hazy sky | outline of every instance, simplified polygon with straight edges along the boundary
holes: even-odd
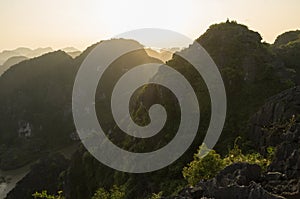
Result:
[[[201,35],[211,24],[215,23],[224,22],[228,18],[247,25],[251,29],[259,32],[265,41],[269,42],[273,42],[277,35],[289,30],[300,29],[300,0],[196,0],[94,0],[0,0],[0,51],[4,49],[13,49],[21,46],[34,48],[50,46],[57,49],[69,46],[73,46],[82,50],[96,42],[126,31],[139,28],[164,28],[179,32],[195,39]]]

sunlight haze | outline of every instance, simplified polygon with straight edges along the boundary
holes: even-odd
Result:
[[[142,28],[160,28],[169,29],[184,34],[190,38],[195,39],[205,32],[211,24],[223,22],[228,18],[246,25],[251,29],[259,32],[262,36],[264,41],[272,43],[278,35],[288,30],[300,29],[300,15],[299,11],[300,5],[300,1],[296,0],[283,1],[279,0],[256,0],[248,1],[228,0],[224,1],[218,0],[153,0],[149,1],[133,0],[88,0],[84,1],[74,0],[28,0],[24,1],[18,0],[0,0],[0,21],[1,27],[0,50],[8,49],[12,49],[23,46],[32,48],[45,47],[51,46],[55,49],[72,46],[82,50],[96,42],[133,29]]]

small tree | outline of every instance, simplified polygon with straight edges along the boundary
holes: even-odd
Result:
[[[194,160],[187,165],[187,167],[184,167],[183,172],[182,171],[184,177],[188,182],[192,186],[196,184],[201,180],[205,179],[209,179],[215,177],[218,173],[220,171],[227,166],[237,162],[244,162],[252,164],[258,164],[262,169],[266,169],[271,162],[274,152],[274,148],[270,147],[268,149],[269,154],[267,158],[263,157],[260,153],[255,153],[243,154],[237,143],[240,137],[235,140],[233,149],[231,149],[227,155],[223,158],[213,150],[209,151],[206,147],[202,145],[194,156]]]
[[[155,194],[157,193],[152,193],[151,197],[148,199],[160,199],[162,197],[163,193],[164,192],[158,192],[160,193]]]
[[[107,191],[103,188],[99,188],[95,193],[92,198],[93,199],[110,199],[110,195],[108,191]]]
[[[33,199],[65,199],[65,196],[64,198],[63,193],[62,191],[58,191],[57,195],[52,195],[48,194],[46,190],[41,191],[43,192],[36,192],[33,194],[31,195],[35,198]]]
[[[125,195],[125,188],[123,186],[119,187],[115,185],[108,191],[103,188],[99,188],[95,193],[92,198],[93,199],[124,199]]]
[[[194,155],[194,160],[188,164],[188,166],[183,168],[183,175],[190,185],[194,185],[200,181],[202,179],[209,179],[213,177],[221,170],[225,167],[224,163],[220,155],[218,154],[213,150],[210,151],[206,156],[202,157],[201,158],[200,152],[204,150],[200,147],[197,154]]]

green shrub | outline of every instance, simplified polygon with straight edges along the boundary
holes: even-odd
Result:
[[[99,188],[95,193],[92,198],[93,199],[110,199],[110,193],[103,188]]]
[[[221,170],[225,167],[224,162],[219,154],[218,154],[213,150],[210,151],[205,157],[201,157],[201,151],[204,149],[200,147],[197,154],[194,155],[194,160],[188,164],[188,166],[183,168],[183,175],[190,185],[194,185],[200,181],[198,180],[205,179],[209,179],[213,177]]]
[[[58,191],[57,195],[49,195],[46,190],[41,191],[43,192],[36,192],[33,194],[31,195],[35,198],[33,199],[63,199],[66,198],[62,195],[63,193],[62,191]]]
[[[158,192],[160,193],[155,194],[157,193],[152,193],[152,196],[148,199],[160,199],[162,197],[163,193],[164,192]]]
[[[268,149],[269,156],[265,157],[258,153],[243,154],[237,143],[240,138],[239,136],[235,141],[233,149],[231,149],[227,155],[223,158],[213,150],[209,151],[205,157],[201,156],[205,150],[203,150],[203,146],[200,147],[197,154],[194,155],[194,160],[187,165],[183,170],[183,176],[187,181],[190,185],[194,185],[203,179],[209,179],[215,177],[217,173],[227,166],[237,162],[244,162],[252,164],[256,164],[260,166],[264,171],[270,163],[273,157],[274,152],[274,148],[270,147]]]
[[[103,188],[99,188],[95,193],[92,198],[93,199],[124,199],[125,195],[125,188],[123,186],[119,187],[115,185],[108,191]]]
[[[228,154],[223,160],[225,165],[227,166],[234,163],[239,162],[246,162],[252,164],[256,164],[260,166],[263,170],[266,170],[267,166],[270,164],[273,157],[274,152],[274,148],[270,147],[268,149],[268,155],[266,158],[261,155],[262,154],[256,153],[243,154],[237,143],[237,141],[242,137],[237,137],[239,138],[236,138],[233,149],[230,150]]]

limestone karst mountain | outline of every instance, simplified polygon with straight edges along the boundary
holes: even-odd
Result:
[[[295,161],[298,153],[296,135],[297,129],[290,129],[289,133],[279,131],[269,136],[259,139],[255,135],[262,132],[256,130],[250,134],[254,136],[243,145],[243,150],[262,152],[267,142],[271,145],[274,140],[283,139],[286,144],[278,146],[275,162],[267,172],[261,173],[257,166],[245,164],[231,165],[213,180],[199,182],[204,186],[197,185],[198,189],[181,189],[187,185],[182,176],[182,169],[191,161],[196,150],[201,143],[210,117],[210,101],[206,86],[202,78],[190,64],[175,54],[166,63],[184,75],[192,85],[201,104],[201,121],[197,139],[182,157],[171,165],[159,171],[143,174],[131,174],[118,172],[98,162],[84,147],[80,146],[68,163],[50,153],[56,149],[76,142],[76,131],[73,123],[71,105],[72,101],[71,96],[75,76],[80,65],[87,55],[97,44],[94,44],[79,55],[70,57],[70,52],[76,52],[74,48],[49,53],[36,58],[25,60],[9,68],[0,78],[0,168],[5,169],[16,168],[42,156],[46,156],[34,168],[40,168],[39,171],[32,170],[9,195],[30,198],[36,187],[36,182],[30,183],[30,179],[35,179],[39,176],[46,176],[47,181],[39,181],[39,188],[53,191],[57,185],[57,190],[63,190],[65,196],[72,199],[91,198],[99,187],[109,189],[116,185],[125,187],[126,198],[131,199],[149,198],[152,193],[163,191],[164,196],[175,195],[182,198],[218,197],[202,187],[209,185],[220,194],[225,192],[231,196],[231,188],[245,196],[251,192],[269,198],[276,194],[285,196],[281,188],[290,184],[290,193],[297,190],[295,176],[298,177]],[[272,119],[282,112],[272,112],[273,108],[264,103],[271,97],[280,101],[278,106],[287,110],[295,102],[298,108],[296,97],[282,97],[282,91],[299,84],[299,74],[300,73],[298,31],[281,35],[274,44],[263,43],[260,34],[241,24],[228,21],[227,22],[213,25],[196,40],[205,48],[217,65],[223,78],[227,94],[228,109],[226,123],[221,137],[215,149],[219,153],[224,156],[238,135],[245,139],[249,135],[249,120],[256,112],[257,120],[261,120],[259,115],[262,106]],[[116,60],[98,85],[96,96],[96,108],[99,122],[110,132],[109,137],[115,144],[129,150],[146,152],[154,148],[159,148],[170,141],[173,137],[172,131],[177,128],[180,120],[177,109],[178,104],[171,92],[166,88],[150,85],[142,87],[136,91],[130,104],[133,119],[141,125],[149,122],[147,111],[152,104],[159,103],[163,104],[168,112],[169,124],[157,136],[147,140],[140,140],[126,135],[116,126],[110,111],[110,96],[114,85],[125,72],[142,63],[151,62],[161,63],[157,52],[141,50],[127,55]],[[294,147],[289,149],[292,155],[282,156],[284,147]],[[253,171],[254,184],[249,182],[247,171]],[[223,181],[241,184],[229,188]],[[298,89],[285,91],[285,93],[300,93]],[[190,53],[189,48],[185,48],[184,53]],[[20,49],[18,51],[24,53],[29,50]],[[288,145],[289,139],[293,139],[292,145]],[[203,194],[193,196],[183,194]],[[280,169],[279,173],[274,173],[276,169]],[[255,121],[257,126],[262,121]],[[293,165],[285,168],[284,164]],[[218,187],[213,187],[215,181]],[[278,139],[277,133],[282,134]],[[159,78],[159,71],[155,77]],[[47,176],[52,173],[56,176]],[[177,190],[183,191],[175,194]]]
[[[12,57],[11,57],[3,63],[0,67],[0,75],[4,72],[10,67],[13,65],[20,63],[20,62],[28,59],[27,57],[23,56],[14,56]]]

